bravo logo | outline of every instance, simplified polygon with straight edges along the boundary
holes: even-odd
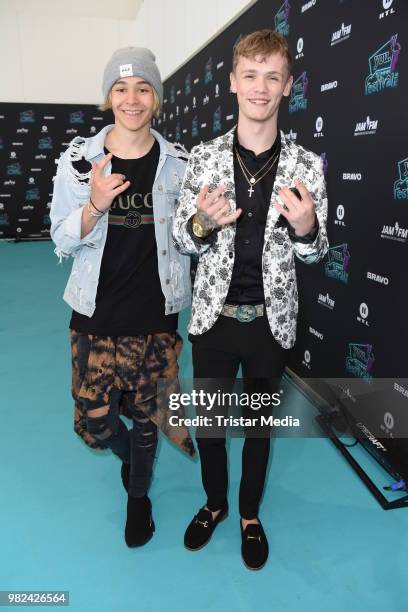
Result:
[[[398,34],[395,34],[375,52],[369,58],[369,73],[365,81],[365,94],[370,95],[378,93],[387,88],[394,88],[398,86],[399,75],[396,69],[396,67],[401,49],[401,45],[397,40]]]
[[[387,286],[389,285],[389,281],[388,277],[386,277],[376,274],[372,272],[368,271],[367,274],[367,279],[372,280],[380,284],[384,284],[382,285]]]
[[[408,157],[398,162],[398,169],[399,177],[394,184],[394,200],[408,200]]]
[[[275,25],[275,30],[284,36],[289,36],[289,20],[290,8],[289,1],[285,0],[281,7],[278,10],[276,14],[274,19]]]
[[[307,97],[306,97],[308,85],[308,81],[306,72],[303,72],[294,82],[292,86],[291,93],[291,97],[289,103],[289,113],[291,114],[303,110],[307,110]]]

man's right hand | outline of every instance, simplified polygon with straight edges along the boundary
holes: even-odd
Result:
[[[243,209],[237,209],[234,213],[231,209],[229,202],[224,194],[226,186],[221,183],[213,192],[209,193],[209,187],[207,184],[202,188],[197,197],[197,212],[194,216],[194,220],[199,223],[205,232],[209,233],[214,229],[234,222],[240,215]]]
[[[97,163],[92,161],[92,167],[90,179],[91,193],[91,198],[94,205],[99,211],[104,212],[110,208],[114,199],[129,187],[130,183],[124,175],[115,173],[106,176],[102,173],[106,165],[112,159],[112,154],[108,153]]]

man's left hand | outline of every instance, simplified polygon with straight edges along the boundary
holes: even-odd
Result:
[[[309,192],[301,180],[296,179],[295,184],[301,196],[301,201],[288,187],[284,187],[278,192],[279,197],[284,203],[287,208],[283,207],[277,199],[275,202],[275,208],[281,215],[285,217],[293,228],[297,236],[302,237],[310,233],[316,224],[315,204]]]

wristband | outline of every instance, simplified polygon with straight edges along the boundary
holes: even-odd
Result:
[[[105,213],[100,212],[96,213],[92,210],[91,206],[91,202],[90,201],[86,204],[87,208],[87,209],[91,217],[99,218],[103,216],[104,216]],[[98,210],[97,208],[96,210]]]
[[[106,211],[102,211],[97,208],[90,197],[89,200],[90,203],[97,212],[101,215],[105,214]]]

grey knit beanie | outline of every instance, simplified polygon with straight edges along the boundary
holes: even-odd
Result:
[[[133,76],[137,76],[146,80],[155,90],[162,106],[163,98],[163,86],[159,70],[155,62],[155,56],[149,49],[140,47],[127,47],[115,51],[105,68],[103,76],[102,89],[104,99],[106,99],[113,85],[118,79]]]

